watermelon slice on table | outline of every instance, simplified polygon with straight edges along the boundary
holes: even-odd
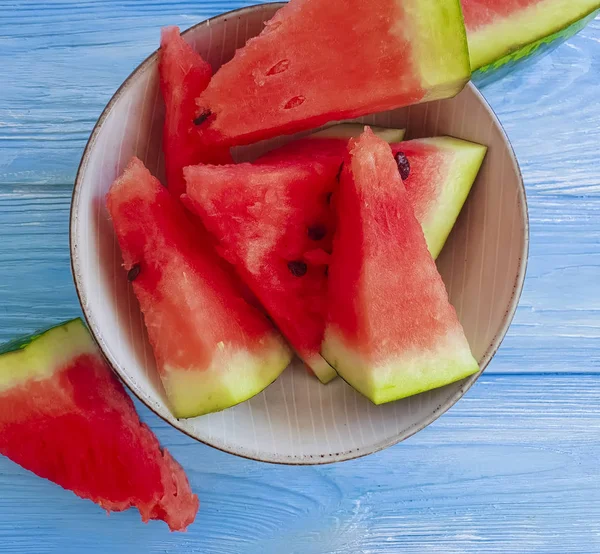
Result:
[[[376,404],[388,402],[448,384],[477,372],[478,368],[454,309],[450,304],[444,284],[429,253],[422,229],[414,214],[389,145],[376,137],[368,130],[357,140],[351,140],[336,198],[337,223],[329,269],[328,312],[322,354],[348,383]]]
[[[332,220],[328,196],[332,191],[338,168],[332,164],[308,163],[295,163],[292,159],[281,162],[262,165],[249,163],[218,166],[199,165],[185,168],[187,196],[182,197],[190,209],[200,216],[206,228],[218,239],[220,252],[224,258],[234,265],[239,274],[266,309],[275,323],[297,352],[323,383],[327,382],[336,376],[335,372],[319,354],[324,318],[324,297],[326,290],[325,265],[309,263],[304,257],[307,251],[318,249],[325,251],[330,249],[332,233],[327,224]]]
[[[463,88],[470,75],[467,44],[459,0],[382,0],[375,3],[361,0],[292,0],[276,13],[259,36],[249,40],[245,46],[237,51],[233,59],[218,70],[205,90],[197,98],[197,113],[202,140],[207,144],[219,143],[231,145],[245,144],[322,125],[333,120],[347,119],[371,113],[455,95]]]
[[[177,197],[185,192],[185,184],[182,171],[184,166],[200,163],[231,163],[231,157],[227,148],[198,144],[198,130],[194,124],[196,108],[195,103],[195,96],[207,86],[212,76],[212,67],[180,36],[179,27],[163,27],[161,34],[161,47],[159,51],[159,64],[160,86],[165,105],[165,118],[163,142],[167,183],[169,188]]]
[[[520,61],[550,50],[580,30],[597,15],[600,8],[600,0],[461,0],[467,33],[472,71],[478,83],[488,82],[506,73],[516,66]]]
[[[209,237],[190,221],[183,207],[149,172],[138,158],[134,158],[121,176],[112,186],[107,197],[107,204],[122,252],[127,276],[139,301],[156,359],[159,372],[175,417],[191,417],[227,408],[254,396],[275,380],[290,362],[290,350],[263,313],[249,303],[244,291],[228,266],[216,255]]]
[[[0,453],[39,476],[48,479],[83,498],[91,500],[108,511],[121,511],[137,506],[143,520],[157,519],[165,521],[172,530],[183,531],[195,518],[199,504],[197,496],[192,493],[184,471],[161,445],[150,429],[140,421],[132,402],[101,356],[81,320],[75,319],[34,335],[12,342],[0,348]]]

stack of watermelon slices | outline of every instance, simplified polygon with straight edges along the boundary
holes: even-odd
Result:
[[[414,218],[427,248],[405,244],[420,255],[409,263],[429,263],[429,274],[441,284],[432,260],[439,254],[474,181],[485,154],[485,147],[449,136],[402,141],[404,130],[374,128],[363,141],[363,125],[339,124],[271,151],[250,163],[234,164],[229,158],[228,148],[312,128],[331,121],[457,94],[469,77],[468,52],[458,0],[386,0],[378,4],[377,18],[362,2],[349,12],[346,3],[315,0],[292,0],[211,79],[209,67],[172,27],[163,31],[160,56],[161,87],[166,105],[164,144],[167,173],[166,189],[135,159],[111,188],[107,203],[124,257],[127,274],[140,303],[159,370],[173,413],[178,417],[192,417],[234,405],[267,387],[290,362],[286,342],[323,384],[346,372],[345,364],[363,371],[388,372],[393,365],[372,361],[364,352],[370,339],[344,336],[344,348],[350,352],[360,345],[361,356],[331,355],[330,325],[337,319],[335,290],[345,290],[347,304],[356,308],[371,294],[387,295],[398,284],[378,282],[374,275],[391,273],[389,268],[377,268],[366,285],[348,289],[329,270],[338,266],[346,214],[339,208],[352,149],[387,148],[398,177],[388,186],[402,191],[390,196],[373,223],[357,216],[352,225],[367,232],[388,209],[403,219]],[[411,352],[405,341],[386,336],[387,357],[403,360],[399,372],[408,370],[407,385],[384,397],[387,401],[454,381],[477,370],[472,357],[452,371],[441,361],[437,379],[435,352],[427,345],[432,360],[419,367],[420,352]],[[437,287],[434,305],[426,297],[389,303],[391,312],[370,313],[366,305],[354,317],[372,330],[384,326],[387,317],[410,321],[402,311],[413,310],[425,317],[405,332],[414,335],[426,331],[427,316],[450,324],[452,309]],[[318,45],[339,40],[338,21],[347,20],[350,33],[330,52],[334,59],[319,62]],[[358,234],[350,248],[358,268],[366,255]],[[167,330],[161,327],[164,313],[176,313],[178,324]],[[379,390],[355,386],[375,402],[383,401]],[[349,57],[346,49],[359,41],[362,47]],[[417,366],[405,363],[407,356],[415,358]]]

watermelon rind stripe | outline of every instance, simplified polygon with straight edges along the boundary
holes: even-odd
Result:
[[[468,36],[472,71],[480,70],[479,75],[497,70],[501,67],[528,57],[544,46],[559,40],[564,40],[578,31],[594,17],[600,8],[600,0],[544,0],[510,16],[469,31]]]
[[[62,368],[71,360],[82,354],[97,354],[98,350],[81,319],[77,318],[15,340],[0,347],[0,392],[4,391],[32,380],[42,380],[50,377]]]

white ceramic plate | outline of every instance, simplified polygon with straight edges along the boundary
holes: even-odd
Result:
[[[237,455],[275,463],[312,464],[346,460],[380,450],[410,436],[433,421],[453,405],[476,380],[478,374],[443,388],[377,408],[339,379],[324,387],[295,362],[265,392],[229,410],[188,420],[177,420],[170,414],[149,347],[138,305],[126,278],[120,254],[103,201],[110,184],[135,154],[161,179],[165,178],[161,146],[164,109],[158,87],[157,56],[153,54],[135,70],[113,97],[97,123],[83,156],[74,189],[71,218],[71,249],[74,278],[88,325],[111,365],[138,398],[176,428],[205,443]],[[485,368],[503,339],[514,313],[523,284],[528,246],[528,225],[525,194],[517,162],[498,120],[478,91],[470,84],[455,98],[361,118],[363,122],[392,127],[407,127],[408,138],[447,134],[489,145],[487,156],[466,205],[437,263],[480,368]],[[237,10],[197,25],[185,34],[187,40],[216,68],[231,58],[236,48],[261,31],[263,25],[280,5],[268,4]],[[238,152],[239,158],[251,156],[264,148],[263,144]]]

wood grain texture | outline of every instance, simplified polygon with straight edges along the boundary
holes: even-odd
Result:
[[[484,376],[462,401],[429,428],[400,445],[361,460],[319,467],[284,467],[245,461],[213,450],[176,433],[144,408],[140,412],[188,472],[194,489],[202,497],[199,519],[185,535],[169,534],[161,523],[142,524],[135,510],[106,517],[98,507],[33,476],[7,460],[0,458],[0,552],[142,552],[147,553],[186,552],[218,554],[277,554],[482,553],[532,552],[563,553],[600,553],[600,485],[598,481],[600,377],[596,376]]]
[[[171,535],[158,522],[143,527],[134,511],[105,517],[100,509],[29,474],[8,461],[0,458],[0,552],[168,552],[309,554],[515,552],[600,553],[600,492],[598,482],[600,415],[600,169],[600,23],[598,19],[549,56],[483,90],[511,138],[523,170],[531,217],[531,247],[528,275],[522,301],[509,335],[483,378],[456,407],[429,428],[403,444],[359,461],[319,468],[277,467],[241,460],[195,443],[141,409],[141,413],[184,466],[203,502],[199,519],[186,535]],[[131,0],[0,2],[0,341],[80,313],[69,270],[68,213],[72,183],[85,142],[99,113],[123,79],[157,44],[160,25],[177,24],[184,28],[209,16],[254,2]]]

